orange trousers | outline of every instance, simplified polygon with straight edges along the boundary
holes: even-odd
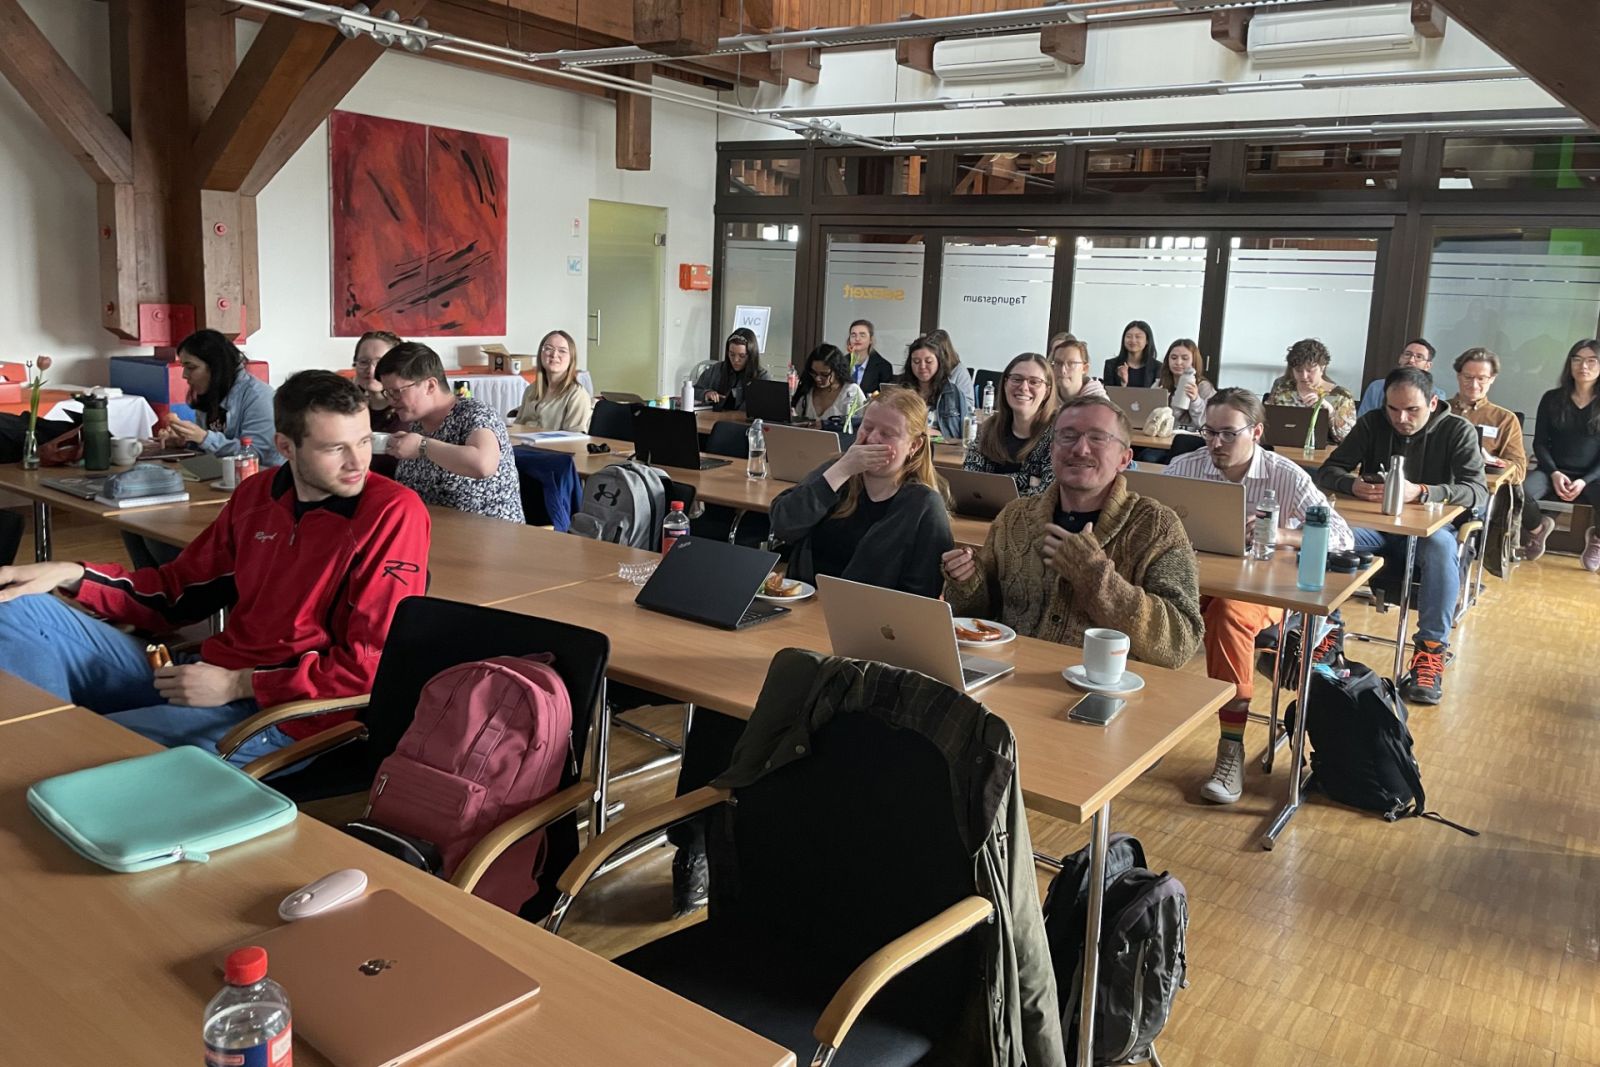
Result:
[[[1265,627],[1282,621],[1283,610],[1247,602],[1209,597],[1201,600],[1205,626],[1204,643],[1208,677],[1235,684],[1237,698],[1247,700],[1254,695],[1255,638]],[[1230,713],[1226,706],[1218,715],[1225,721],[1230,721]],[[1245,713],[1236,711],[1231,718],[1243,722]]]

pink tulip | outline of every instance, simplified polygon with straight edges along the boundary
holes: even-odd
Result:
[[[41,355],[37,357],[36,363],[38,368],[41,372],[49,369],[53,362],[52,357],[45,355]]]

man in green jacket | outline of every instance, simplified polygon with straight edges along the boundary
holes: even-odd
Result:
[[[1480,514],[1488,499],[1482,452],[1475,428],[1436,398],[1431,374],[1415,367],[1400,367],[1385,379],[1384,408],[1364,414],[1316,475],[1322,489],[1369,501],[1383,500],[1384,484],[1361,477],[1387,471],[1393,457],[1403,457],[1403,502],[1459,505]],[[1411,703],[1437,704],[1441,698],[1446,650],[1461,579],[1456,530],[1448,525],[1426,538],[1418,538],[1416,556],[1420,571],[1417,601],[1418,619],[1412,660],[1400,687],[1401,697]],[[1356,547],[1384,554],[1388,566],[1405,566],[1406,537],[1355,527]]]

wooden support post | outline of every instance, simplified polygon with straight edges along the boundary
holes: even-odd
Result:
[[[220,100],[237,67],[234,18],[224,13],[217,0],[186,0],[185,29],[189,114],[189,137],[196,137]]]
[[[652,99],[643,95],[618,91],[616,95],[615,136],[615,164],[618,170],[647,171],[651,168],[652,127]],[[619,69],[618,74],[647,85],[651,82],[652,64],[642,63]]]
[[[1443,7],[1464,28],[1593,125],[1600,124],[1600,81],[1593,75],[1592,48],[1559,46],[1565,42],[1592,42],[1600,38],[1600,5],[1590,0],[1541,0],[1537,3],[1508,3],[1503,0],[1437,0],[1435,6]]]
[[[933,71],[933,52],[937,39],[933,37],[920,37],[897,40],[895,47],[896,65],[931,75]],[[901,17],[900,21],[911,21],[920,20],[923,16],[910,14]]]
[[[817,84],[820,78],[821,58],[821,48],[793,48],[769,53],[771,80],[781,87],[791,79],[810,84]],[[774,27],[773,32],[782,32],[786,27]]]
[[[641,47],[667,55],[681,56],[706,54],[713,50],[718,39],[720,10],[718,0],[633,0],[635,42]]]
[[[1086,61],[1088,23],[1067,23],[1046,27],[1041,32],[1040,51],[1072,66],[1082,66]]]
[[[139,335],[137,248],[133,184],[127,183],[101,183],[97,190],[97,239],[99,243],[99,268],[102,326],[123,340],[136,340]]]
[[[1251,15],[1251,9],[1231,9],[1223,11],[1214,12],[1211,17],[1210,35],[1214,41],[1226,48],[1237,53],[1244,54],[1247,50],[1248,25]]]
[[[1436,39],[1444,37],[1447,15],[1443,8],[1431,0],[1413,0],[1411,7],[1411,22],[1420,37]]]

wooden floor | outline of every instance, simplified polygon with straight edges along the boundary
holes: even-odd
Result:
[[[1157,1048],[1168,1066],[1438,1067],[1600,1064],[1600,706],[1594,680],[1599,653],[1600,577],[1583,572],[1573,557],[1551,556],[1520,568],[1509,585],[1490,579],[1483,599],[1455,634],[1456,661],[1446,674],[1443,704],[1413,711],[1411,722],[1430,808],[1483,832],[1475,839],[1428,820],[1392,824],[1313,798],[1270,854],[1255,844],[1284,787],[1284,772],[1265,777],[1257,760],[1266,728],[1252,725],[1247,741],[1252,757],[1243,801],[1226,809],[1194,799],[1212,764],[1217,735],[1206,727],[1132,787],[1114,807],[1114,828],[1139,835],[1154,866],[1172,870],[1188,888],[1191,911],[1189,983]],[[611,957],[670,929],[670,849],[663,848],[596,883],[574,909],[564,933],[597,952]],[[58,526],[58,558],[121,558],[120,545],[96,527]],[[670,795],[675,771],[670,768],[623,782],[613,793],[632,810]],[[1084,830],[1038,815],[1030,818],[1036,848],[1056,854],[1086,842]],[[1395,618],[1358,607],[1348,612],[1351,629],[1392,635]],[[617,733],[618,766],[637,764],[660,751],[624,732]],[[1349,642],[1351,656],[1381,668],[1393,655],[1389,645]],[[640,720],[676,737],[681,707],[636,713]]]

